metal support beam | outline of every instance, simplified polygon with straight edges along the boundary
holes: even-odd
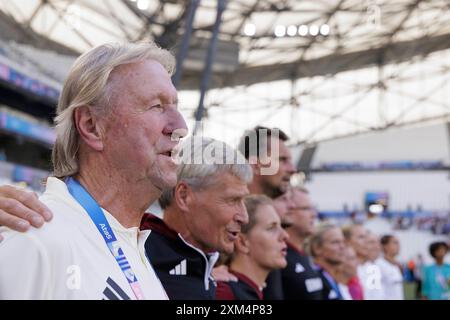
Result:
[[[227,81],[222,81],[219,74],[210,85],[211,88],[216,87],[221,87],[245,85],[250,85],[258,83],[288,79],[292,78],[293,69],[298,68],[297,73],[298,78],[318,76],[333,75],[344,71],[355,70],[371,66],[377,65],[380,55],[384,55],[384,64],[397,63],[408,61],[417,56],[425,56],[433,52],[448,49],[450,48],[450,34],[445,34],[432,37],[428,36],[418,39],[393,43],[385,47],[375,48],[354,52],[339,54],[334,54],[316,59],[303,61],[299,66],[296,62],[288,63],[281,63],[274,65],[247,67],[241,68],[234,73],[232,78],[227,79]],[[181,84],[182,89],[194,89],[196,80],[198,75],[192,72],[185,72],[185,76]]]
[[[65,18],[65,15],[68,8],[68,7],[75,1],[71,0],[64,9],[63,11],[62,11],[51,2],[47,2],[48,5],[54,10],[58,17],[59,21],[61,21],[67,26],[89,47],[94,47],[93,43],[86,38],[83,33],[78,30],[69,24]]]
[[[200,98],[198,107],[195,113],[195,118],[194,135],[197,131],[199,122],[202,120],[204,112],[204,100],[208,87],[215,55],[216,52],[218,35],[220,27],[223,12],[225,11],[226,5],[226,0],[218,0],[217,7],[217,11],[216,20],[213,27],[213,31],[212,36],[208,50],[206,64],[203,72],[201,84],[200,89]]]
[[[185,30],[181,45],[178,52],[176,62],[176,73],[172,76],[172,81],[175,87],[178,88],[182,75],[184,58],[186,58],[189,48],[189,44],[192,32],[193,23],[195,16],[196,11],[201,0],[191,0],[188,13],[186,20]]]
[[[41,0],[40,2],[28,19],[24,24],[28,27],[30,27],[34,19],[41,10],[46,4],[47,1],[45,0]]]
[[[378,90],[377,95],[378,95],[378,99],[377,104],[378,102],[378,114],[380,123],[386,124],[387,122],[387,118],[385,112],[386,88],[384,70],[384,66],[383,57],[384,56],[380,55],[378,64],[377,69],[378,67],[378,82],[377,86]]]

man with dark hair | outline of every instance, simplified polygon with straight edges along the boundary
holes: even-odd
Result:
[[[448,252],[448,245],[444,242],[434,242],[429,247],[429,252],[435,261],[435,263],[425,267],[423,271],[423,278],[422,295],[424,299],[435,300],[450,300],[450,292],[449,288],[450,284],[450,264],[444,262],[444,258]]]
[[[290,195],[287,193],[289,188],[291,176],[295,173],[295,168],[292,162],[291,152],[285,143],[289,138],[283,131],[277,128],[269,128],[261,126],[257,126],[251,130],[246,131],[240,140],[238,148],[251,165],[253,170],[253,179],[248,187],[251,194],[264,194],[274,200],[274,204],[281,219],[283,225],[286,226],[290,224],[287,213],[288,209],[291,205]],[[284,299],[280,270],[275,270],[269,274],[264,294],[264,299]]]
[[[449,248],[448,247],[447,243],[440,241],[438,242],[434,242],[430,244],[429,248],[429,252],[431,256],[435,259],[439,259],[441,263],[442,262],[445,255],[447,253]]]
[[[258,125],[254,128],[246,131],[242,138],[239,146],[239,150],[244,156],[247,160],[252,155],[258,155],[260,151],[265,150],[265,143],[267,142],[267,138],[277,135],[281,141],[288,141],[289,139],[288,135],[285,132],[278,128],[270,128]],[[256,139],[256,149],[252,149],[250,145],[251,144],[250,140],[254,138]]]
[[[289,138],[282,130],[275,128],[272,129],[260,126],[258,126],[253,129],[245,132],[240,141],[238,148],[252,166],[254,174],[254,179],[249,185],[249,189],[252,194],[264,194],[274,199],[286,192],[289,186],[290,178],[295,171],[290,151],[285,143]]]

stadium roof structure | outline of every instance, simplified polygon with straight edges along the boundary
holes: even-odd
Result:
[[[255,106],[250,111],[260,114],[262,110],[290,107],[298,115],[288,112],[285,117],[291,122],[291,130],[286,130],[299,142],[309,142],[341,135],[373,130],[449,116],[450,106],[445,98],[430,103],[437,112],[424,111],[420,106],[428,103],[435,91],[418,92],[416,84],[409,92],[403,93],[411,104],[406,103],[394,114],[384,109],[391,87],[398,89],[401,83],[417,78],[417,74],[428,77],[434,75],[441,80],[437,90],[441,90],[449,75],[448,54],[450,46],[450,2],[446,0],[193,0],[96,0],[38,0],[16,1],[0,0],[1,20],[13,19],[19,23],[16,30],[7,31],[12,40],[50,49],[65,55],[75,55],[95,45],[111,41],[135,41],[152,39],[163,47],[172,49],[183,62],[181,82],[177,83],[180,90],[199,90],[207,64],[209,47],[217,35],[217,44],[208,89],[226,89],[211,99],[206,99],[202,116],[214,118],[214,108],[223,111],[231,104],[230,112],[246,110],[242,103]],[[288,92],[282,96],[256,94],[252,88],[268,82],[280,83],[279,91]],[[346,97],[351,91],[358,96],[345,105],[337,107],[329,94],[331,89]],[[428,70],[413,74],[411,65],[430,58],[434,61]],[[230,86],[247,96],[246,100],[227,102]],[[369,114],[377,119],[368,121],[361,115],[368,104],[373,105]],[[304,132],[295,133],[296,121],[307,122]],[[410,108],[423,110],[410,118],[404,116]],[[328,110],[316,103],[322,98],[327,100]],[[338,78],[340,74],[348,74],[349,70],[358,76]],[[271,112],[254,122],[269,121]],[[326,131],[332,123],[337,123],[339,128]],[[364,99],[370,96],[377,103],[366,103]],[[188,47],[182,47],[188,34],[190,38]],[[256,96],[251,104],[247,101],[252,94]],[[220,26],[216,20],[217,15],[221,16]],[[436,57],[435,52],[446,52]],[[304,109],[309,115],[301,115]],[[316,120],[310,122],[313,113]],[[348,88],[335,89],[344,85]],[[196,107],[186,110],[195,111]]]

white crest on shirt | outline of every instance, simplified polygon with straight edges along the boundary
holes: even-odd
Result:
[[[66,282],[66,285],[69,290],[80,290],[81,286],[81,268],[77,265],[71,265],[67,267],[66,272],[68,275]]]
[[[302,264],[298,263],[296,263],[295,268],[295,272],[297,273],[301,273],[305,271],[305,269]]]

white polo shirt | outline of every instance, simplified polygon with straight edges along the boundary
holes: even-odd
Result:
[[[379,266],[381,274],[381,279],[384,292],[384,298],[387,300],[404,300],[403,281],[403,277],[399,267],[393,264],[387,260],[383,257],[376,260],[376,264]]]
[[[348,286],[342,283],[338,283],[338,286],[340,291],[343,298],[343,300],[353,300],[353,299],[350,293]]]
[[[378,265],[371,261],[366,261],[363,265],[359,265],[357,269],[358,277],[363,288],[364,300],[385,300],[384,293],[383,284],[381,280],[382,277],[380,269]]]
[[[135,296],[119,266],[109,250],[103,238],[86,212],[70,194],[64,182],[52,177],[47,180],[46,191],[40,199],[47,205],[54,214],[52,221],[37,229],[33,228],[24,234],[5,228],[0,228],[5,239],[0,243],[0,299],[103,299],[110,300],[135,299]],[[126,229],[107,211],[103,211],[122,249],[139,281],[145,299],[166,300],[167,296],[160,281],[156,275],[145,254],[144,244],[151,231],[139,231],[138,227]]]

